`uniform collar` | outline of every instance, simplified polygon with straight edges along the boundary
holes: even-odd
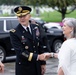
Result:
[[[31,33],[31,29],[30,25],[26,26],[22,25],[22,26],[27,32],[27,26],[29,29]]]

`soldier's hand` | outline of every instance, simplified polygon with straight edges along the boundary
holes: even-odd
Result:
[[[41,65],[41,74],[44,75],[46,70],[46,65]]]
[[[45,60],[45,54],[39,54],[38,56],[38,60]]]
[[[1,61],[0,64],[0,72],[4,72],[4,65]]]

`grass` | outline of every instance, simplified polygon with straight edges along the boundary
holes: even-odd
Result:
[[[61,22],[62,20],[62,18],[61,13],[57,12],[58,11],[55,11],[51,12],[47,12],[41,13],[39,17],[45,21],[48,22]],[[69,17],[73,18],[71,17],[76,18],[76,10],[71,13],[69,14],[64,15],[66,16],[64,17]],[[34,14],[36,13],[34,13],[33,16],[36,16]]]
[[[61,20],[61,14],[55,11],[53,12],[49,12],[45,14],[42,15],[41,18],[46,21],[49,22],[49,21],[53,22],[56,21],[57,22]]]

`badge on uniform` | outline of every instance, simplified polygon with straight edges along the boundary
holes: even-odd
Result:
[[[22,55],[26,57],[28,57],[28,54],[26,54],[23,52],[22,51]]]
[[[40,33],[38,27],[33,28],[36,30],[36,36],[39,37]]]
[[[26,41],[27,41],[24,36],[21,36],[21,41],[24,45]]]

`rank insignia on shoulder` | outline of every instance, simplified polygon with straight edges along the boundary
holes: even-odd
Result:
[[[14,29],[12,29],[9,31],[14,33],[16,30]]]
[[[37,26],[40,26],[38,25],[40,24],[36,23]]]

